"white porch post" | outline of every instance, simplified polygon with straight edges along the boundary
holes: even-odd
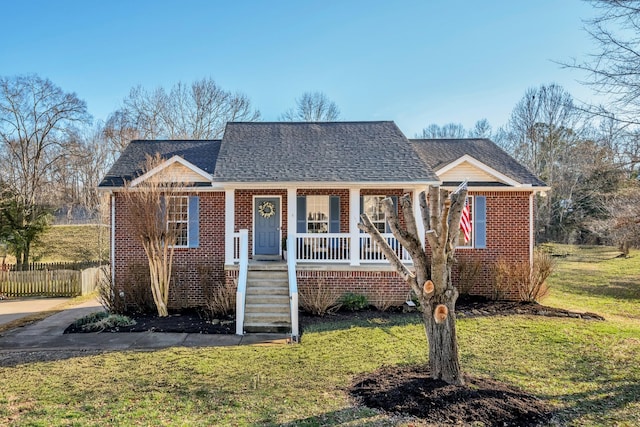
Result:
[[[295,237],[297,232],[297,188],[288,188],[287,191],[288,220],[287,229],[287,233],[288,237]],[[295,252],[295,248],[288,248],[287,246],[287,250],[290,254]]]
[[[418,233],[423,249],[425,248],[425,231],[424,224],[420,207],[419,197],[419,193],[424,190],[417,188],[413,192],[413,202],[414,216],[415,216]]]
[[[235,189],[227,189],[225,192],[225,265],[234,265],[234,239],[235,217]]]
[[[360,190],[357,188],[350,188],[349,209],[349,222],[350,244],[350,265],[355,266],[360,266],[360,232],[357,225],[360,221]]]

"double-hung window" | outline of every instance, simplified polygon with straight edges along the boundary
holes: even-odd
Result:
[[[363,207],[362,208],[364,213],[366,213],[369,217],[374,226],[377,228],[380,233],[385,233],[387,228],[385,214],[382,207],[381,202],[386,196],[380,195],[367,195],[362,198]]]
[[[460,230],[457,247],[462,248],[485,249],[487,246],[487,236],[486,223],[487,219],[486,196],[475,195],[477,196],[467,196],[471,228],[470,233],[470,239],[465,241],[464,231]]]
[[[189,247],[189,196],[178,196],[168,198],[167,215],[167,229],[173,232],[175,237],[174,247]]]
[[[457,246],[459,248],[469,248],[473,247],[474,237],[474,232],[475,230],[474,223],[473,196],[467,196],[466,201],[469,212],[469,222],[471,226],[469,234],[469,240],[466,240],[464,232],[461,225]]]
[[[329,196],[315,195],[307,196],[306,200],[307,216],[307,233],[329,233],[330,204],[329,201]]]

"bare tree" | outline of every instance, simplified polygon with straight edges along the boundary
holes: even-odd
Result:
[[[177,239],[181,232],[181,228],[168,226],[170,217],[174,214],[176,196],[183,194],[184,184],[179,183],[179,179],[169,179],[167,183],[152,179],[148,179],[133,187],[128,182],[123,193],[124,198],[129,210],[135,237],[142,246],[148,261],[152,294],[158,313],[160,317],[168,316],[168,301],[173,263],[174,247]],[[159,154],[154,157],[148,156],[143,172],[145,173],[155,168],[165,160]]]
[[[140,86],[134,87],[124,101],[123,106],[108,117],[105,127],[105,135],[116,151],[121,152],[131,139],[217,139],[221,137],[228,121],[256,121],[260,119],[260,112],[254,109],[246,95],[227,91],[221,88],[209,77],[189,84],[178,83],[168,90],[160,87],[150,92]]]
[[[332,101],[322,92],[305,92],[300,98],[296,99],[296,107],[289,110],[282,114],[280,118],[283,121],[323,122],[335,121],[340,118],[340,111],[336,103]]]
[[[448,138],[456,139],[463,138],[467,137],[467,132],[463,125],[454,123],[449,123],[442,126],[435,124],[431,124],[423,129],[422,134],[416,135],[419,138],[431,139]]]
[[[640,0],[590,0],[590,2],[599,12],[598,16],[586,22],[586,30],[591,38],[595,45],[595,51],[583,62],[576,61],[563,64],[567,67],[581,70],[587,74],[586,84],[590,85],[597,93],[605,95],[612,102],[606,107],[614,113],[616,120],[635,125],[640,124],[640,65],[638,59],[640,55]],[[599,115],[602,109],[595,107],[586,107],[590,111]]]
[[[13,219],[20,222],[16,227],[26,229],[20,243],[21,263],[28,263],[31,243],[41,229],[40,224],[44,216],[42,210],[42,201],[54,168],[68,153],[76,126],[90,121],[85,102],[72,93],[66,93],[49,80],[34,75],[0,78],[0,166],[0,174],[15,199],[15,208],[23,211]],[[30,223],[36,228],[29,232]]]
[[[561,177],[561,172],[572,159],[566,153],[580,141],[581,117],[574,107],[571,95],[556,83],[528,89],[523,97],[514,108],[507,126],[500,140],[501,144],[518,160],[553,189]],[[549,238],[552,227],[552,206],[560,201],[563,196],[553,191],[551,197],[538,199],[538,208],[536,212],[537,232],[537,239]]]
[[[492,127],[487,119],[481,119],[476,122],[473,129],[468,132],[468,136],[472,138],[492,138]]]
[[[437,187],[428,187],[428,195],[420,192],[420,204],[422,219],[426,232],[426,237],[431,250],[431,263],[421,242],[410,196],[405,195],[399,199],[406,227],[402,229],[391,198],[383,199],[382,204],[389,225],[394,236],[411,256],[414,266],[414,273],[404,266],[395,252],[388,244],[366,214],[361,215],[362,222],[357,227],[371,235],[394,268],[409,285],[419,299],[429,348],[429,365],[432,378],[459,385],[464,383],[459,358],[456,331],[455,304],[459,294],[451,279],[451,275],[461,215],[467,192],[466,183],[451,194]]]
[[[640,188],[636,182],[628,182],[629,185],[620,189],[616,195],[610,199],[606,205],[606,209],[609,214],[607,218],[592,220],[589,225],[592,231],[602,237],[606,243],[617,244],[625,256],[628,256],[630,247],[639,247],[640,237],[640,216],[637,207],[640,202]]]

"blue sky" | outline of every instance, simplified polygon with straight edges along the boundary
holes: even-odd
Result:
[[[323,91],[340,106],[343,120],[394,120],[409,138],[429,124],[455,122],[470,127],[479,119],[487,118],[494,128],[505,124],[513,108],[527,88],[557,82],[580,100],[591,101],[590,91],[577,82],[585,76],[562,68],[553,62],[585,57],[592,48],[581,21],[594,15],[590,5],[580,0],[358,1],[162,1],[29,1],[0,0],[0,76],[37,73],[85,100],[95,119],[104,120],[121,102],[133,86],[140,84],[149,89],[211,76],[223,89],[244,92],[261,112],[264,120],[276,120],[304,91]]]

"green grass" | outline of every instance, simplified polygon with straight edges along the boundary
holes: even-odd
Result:
[[[43,234],[39,242],[34,245],[32,253],[32,260],[39,262],[69,262],[90,261],[102,259],[108,259],[109,251],[109,227],[102,225],[62,225],[51,227]]]
[[[17,425],[296,425],[305,426],[338,425],[361,426],[418,424],[412,421],[358,407],[348,396],[347,389],[356,374],[373,371],[380,366],[425,363],[426,342],[421,324],[417,321],[376,319],[352,325],[344,322],[307,329],[300,345],[283,346],[192,349],[178,348],[152,352],[118,352],[46,362],[26,363],[0,370],[0,424]],[[640,426],[640,308],[638,291],[640,270],[639,254],[634,252],[629,260],[598,256],[588,251],[590,255],[581,261],[571,255],[560,259],[557,271],[551,279],[552,293],[545,303],[599,313],[609,319],[605,322],[563,318],[508,316],[462,319],[457,323],[463,369],[474,375],[494,378],[522,388],[546,400],[557,408],[555,419],[558,425],[603,426]],[[618,281],[629,284],[620,287]]]

